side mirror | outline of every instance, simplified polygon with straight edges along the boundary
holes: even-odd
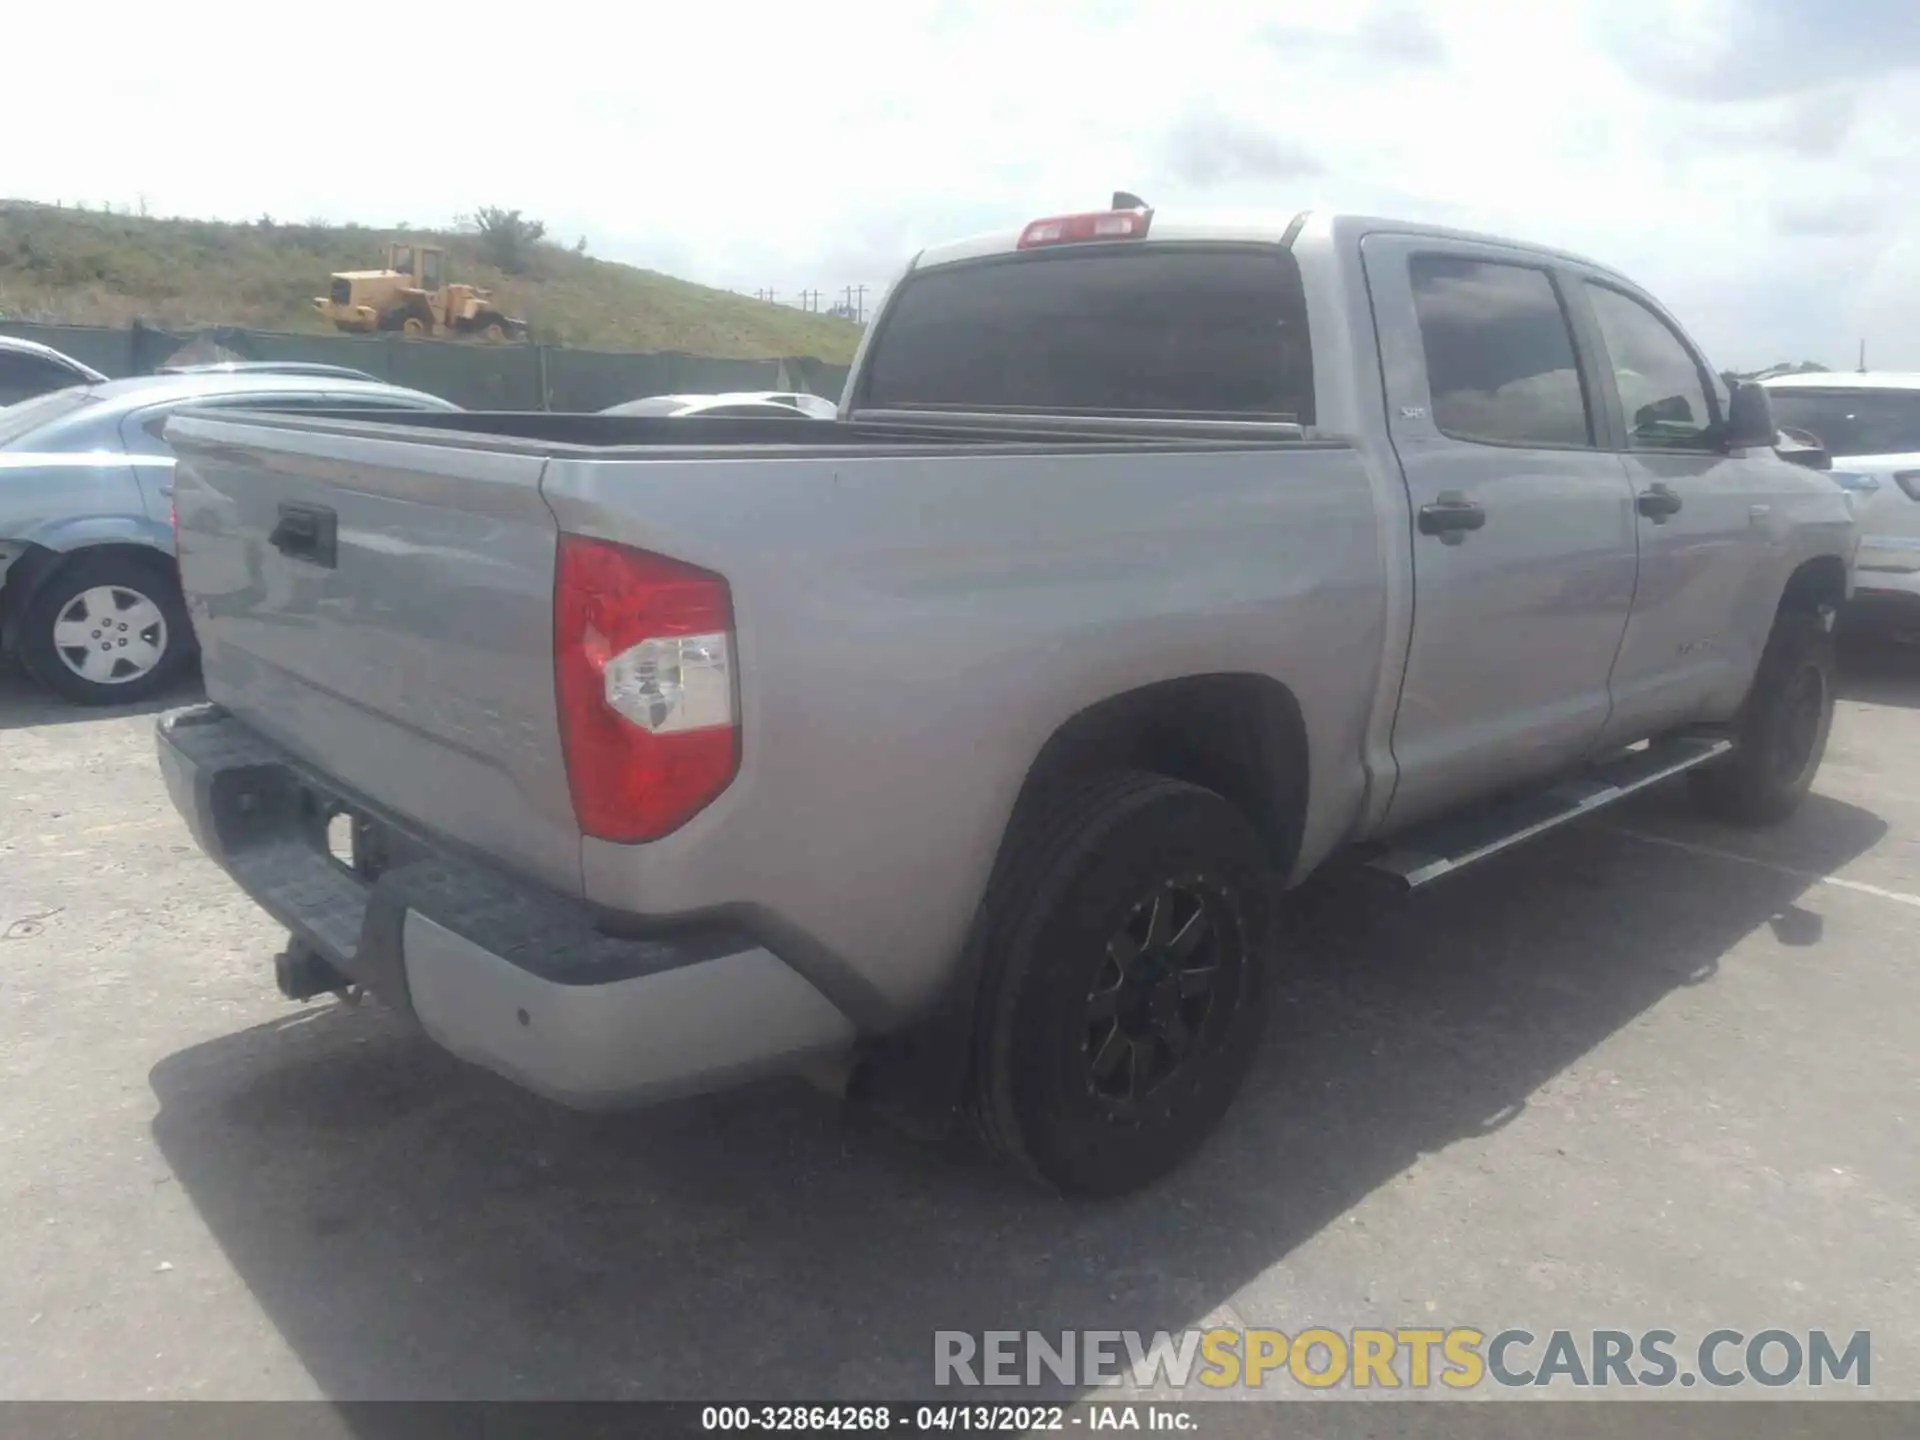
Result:
[[[1809,432],[1782,426],[1773,447],[1782,459],[1816,471],[1831,471],[1832,460],[1822,441]]]
[[[1721,442],[1727,450],[1773,447],[1776,443],[1778,431],[1771,409],[1770,398],[1764,388],[1754,383],[1742,382],[1731,387],[1728,411]]]

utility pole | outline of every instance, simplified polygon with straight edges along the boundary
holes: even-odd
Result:
[[[1861,338],[1859,348],[1858,373],[1867,373],[1867,368],[1865,362],[1865,339]]]
[[[864,296],[867,286],[862,284],[851,288],[855,291],[855,301],[856,323],[864,324]]]

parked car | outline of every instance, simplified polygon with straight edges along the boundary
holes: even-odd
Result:
[[[0,408],[55,390],[78,384],[96,384],[104,382],[107,377],[76,359],[43,343],[7,336],[0,336]]]
[[[750,418],[756,416],[777,416],[796,411],[811,418],[832,420],[837,416],[837,403],[822,397],[790,392],[739,392],[711,395],[667,395],[642,398],[608,407],[601,413],[643,416],[681,416],[704,415],[715,418]]]
[[[1831,477],[1852,495],[1863,534],[1856,564],[1857,584],[1848,619],[1908,637],[1920,637],[1920,374],[1815,372],[1776,376],[1763,381],[1781,424],[1818,436],[1831,461]]]
[[[1657,782],[1684,774],[1709,815],[1759,825],[1792,813],[1821,763],[1835,695],[1830,626],[1849,589],[1855,524],[1828,478],[1779,458],[1765,390],[1726,391],[1671,314],[1619,273],[1556,250],[1417,225],[1310,214],[1263,229],[1187,225],[1119,206],[922,252],[862,337],[844,419],[791,428],[713,420],[696,439],[673,418],[493,414],[401,416],[397,425],[196,412],[178,417],[180,559],[210,701],[161,719],[157,747],[170,792],[202,846],[292,935],[275,968],[292,998],[366,986],[446,1048],[571,1106],[611,1107],[803,1067],[851,1069],[857,1089],[907,1113],[970,1116],[995,1150],[1065,1191],[1123,1192],[1178,1164],[1221,1119],[1259,1043],[1277,946],[1276,893],[1345,854],[1391,885],[1415,888]]]
[[[326,363],[286,360],[268,361],[232,361],[159,367],[154,373],[170,375],[217,374],[279,374],[362,380],[374,383],[385,383],[378,377],[359,369]]]
[[[838,401],[832,398],[817,396],[801,392],[764,392],[741,397],[767,401],[796,408],[811,418],[832,420],[838,417]]]
[[[260,374],[142,377],[60,389],[0,410],[0,639],[39,684],[80,703],[132,702],[166,686],[191,661],[196,643],[178,590],[170,513],[174,457],[161,432],[169,417],[186,408],[292,411],[350,407],[381,411],[453,411],[455,405],[423,392],[347,379]]]

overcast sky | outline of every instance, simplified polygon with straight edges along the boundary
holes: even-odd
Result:
[[[1349,3],[1084,0],[790,0],[690,4],[342,5],[275,12],[260,4],[95,2],[78,8],[37,4],[9,17],[0,192],[30,199],[147,204],[154,214],[436,224],[484,203],[520,208],[597,253],[731,288],[794,291],[884,281],[919,244],[1104,202],[1115,187],[1136,190],[1165,212],[1284,218],[1309,205],[1444,221],[1562,245],[1624,269],[1672,305],[1722,367],[1804,357],[1850,367],[1862,337],[1874,368],[1920,368],[1920,5],[1913,0],[1353,0]]]

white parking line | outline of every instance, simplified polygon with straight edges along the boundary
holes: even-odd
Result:
[[[1759,867],[1811,883],[1827,885],[1873,896],[1920,910],[1920,896],[1890,890],[1862,882],[1817,873],[1693,842],[1657,835],[1626,827],[1609,825],[1600,827],[1614,833],[1653,844],[1666,846],[1697,855]]]

